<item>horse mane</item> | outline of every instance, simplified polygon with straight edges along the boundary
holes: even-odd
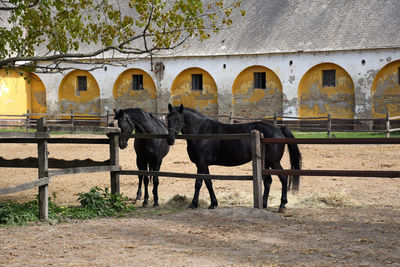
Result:
[[[164,122],[152,114],[147,112],[146,112],[140,108],[127,108],[129,109],[124,109],[123,112],[128,114],[134,121],[139,122],[148,119],[146,115],[147,114],[150,118],[152,120],[160,126],[161,126],[164,128],[166,128],[166,126]]]
[[[188,111],[192,113],[197,116],[201,117],[205,119],[213,120],[218,121],[214,119],[205,115],[198,111],[192,108],[184,107],[184,111],[183,111],[185,114],[185,111]]]

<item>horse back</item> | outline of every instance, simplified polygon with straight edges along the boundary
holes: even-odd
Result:
[[[244,164],[252,160],[251,141],[248,137],[247,139],[226,140],[218,139],[188,140],[188,153],[191,160],[193,163],[203,162],[209,165],[234,166]],[[250,133],[254,130],[260,131],[267,138],[284,138],[284,136],[278,127],[262,122],[257,122],[238,124],[225,124],[214,121],[210,121],[202,126],[199,131],[199,134],[233,134]],[[273,151],[274,155],[270,155],[274,158],[282,158],[284,145],[268,145],[266,150]]]

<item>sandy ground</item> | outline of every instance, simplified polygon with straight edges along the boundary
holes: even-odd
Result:
[[[291,266],[394,266],[400,266],[400,179],[328,177],[302,177],[299,194],[295,195],[290,194],[287,213],[277,213],[281,187],[278,177],[274,177],[268,210],[257,210],[252,208],[252,182],[213,181],[220,208],[208,211],[209,199],[207,189],[203,186],[200,196],[200,209],[174,213],[154,213],[152,208],[140,208],[140,201],[136,204],[143,215],[126,218],[108,218],[86,221],[76,221],[54,225],[39,223],[24,227],[0,228],[0,266],[44,266],[48,265],[65,266],[81,266],[91,264],[97,266]],[[397,145],[300,145],[304,169],[400,170],[400,151]],[[88,192],[92,186],[110,187],[109,173],[95,173],[54,177],[50,185],[50,194],[59,205],[77,205],[78,192]],[[61,145],[49,144],[50,157],[69,159],[85,159],[106,160],[109,154],[107,145]],[[188,160],[185,141],[178,140],[164,160],[161,171],[196,173],[195,165]],[[161,208],[176,194],[192,199],[195,181],[186,179],[161,178],[159,190]],[[20,184],[37,178],[37,170],[2,168],[0,187]],[[37,146],[28,144],[1,144],[0,155],[8,159],[35,156]],[[136,196],[137,176],[121,176],[121,192],[132,200]],[[131,140],[129,147],[120,152],[120,165],[125,169],[136,169],[134,151]],[[213,174],[251,174],[251,163],[242,166],[227,168],[214,166],[209,169]],[[33,199],[37,193],[37,188],[11,195],[0,196],[0,200],[27,201]],[[288,168],[288,161],[285,157],[282,164]]]

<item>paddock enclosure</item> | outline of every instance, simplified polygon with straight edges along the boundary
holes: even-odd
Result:
[[[296,264],[300,266],[315,264],[320,266],[343,265],[395,266],[399,262],[400,204],[400,179],[305,176],[301,178],[299,194],[288,194],[288,211],[283,214],[275,213],[279,205],[280,181],[273,175],[269,210],[253,209],[253,186],[251,181],[226,181],[214,180],[214,188],[221,207],[211,211],[206,209],[209,201],[207,189],[203,187],[200,193],[200,207],[197,211],[188,210],[183,212],[154,214],[155,210],[151,208],[143,209],[138,201],[138,208],[143,214],[137,217],[75,222],[60,225],[38,224],[27,227],[0,228],[0,264],[7,266],[23,265],[27,263],[40,265],[61,264],[77,266],[88,264],[106,266],[118,264],[198,266],[249,265],[280,266]],[[319,145],[299,144],[303,159],[303,169],[383,170],[398,171],[400,166],[398,145]],[[88,192],[91,186],[110,187],[110,172],[63,175],[54,177],[49,186],[49,194],[59,205],[77,205],[78,192]],[[109,160],[109,145],[67,144],[48,144],[49,156],[69,160],[89,158],[98,161]],[[194,190],[194,181],[189,179],[167,178],[160,177],[159,191],[161,208],[166,207],[175,195],[185,196],[190,200]],[[196,173],[196,167],[188,159],[185,140],[177,140],[161,166],[161,171],[169,172]],[[2,168],[0,189],[38,179],[37,169],[11,168]],[[3,143],[1,147],[1,156],[7,159],[33,157],[37,156],[37,144],[25,144]],[[225,175],[251,175],[253,165],[249,163],[234,168],[211,166],[210,173]],[[125,170],[136,169],[133,142],[131,138],[127,149],[119,151],[119,165]],[[132,200],[136,197],[137,176],[123,175],[120,179],[120,192]],[[25,201],[33,199],[37,193],[37,188],[13,194],[0,196],[1,200]],[[72,135],[77,138],[104,138],[104,135]],[[284,157],[284,169],[289,167],[288,159]]]

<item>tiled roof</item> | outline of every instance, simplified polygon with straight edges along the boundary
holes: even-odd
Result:
[[[180,56],[224,55],[247,54],[286,53],[302,51],[307,52],[366,49],[385,48],[400,48],[400,1],[396,0],[243,0],[241,8],[246,10],[246,14],[243,18],[239,12],[235,12],[233,25],[207,40],[201,43],[193,41],[184,49],[179,52]]]

